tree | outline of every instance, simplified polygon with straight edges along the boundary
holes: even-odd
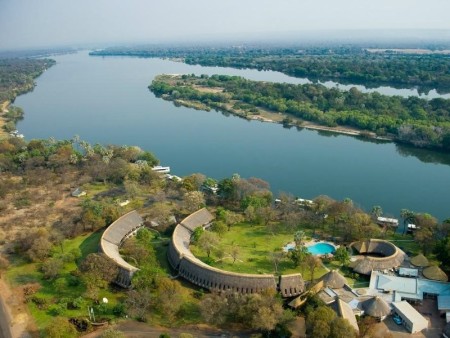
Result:
[[[306,263],[310,273],[311,282],[313,281],[314,277],[314,273],[317,268],[321,266],[322,263],[320,258],[318,256],[310,255],[306,257]]]
[[[178,281],[175,281],[168,278],[162,278],[158,281],[158,285],[156,291],[156,298],[158,306],[162,313],[170,319],[168,320],[173,320],[176,314],[180,309],[183,303],[183,297],[184,291],[181,287]]]
[[[283,317],[283,309],[280,300],[275,297],[275,292],[272,290],[266,290],[259,294],[250,294],[244,308],[244,317],[249,323],[251,328],[261,330],[268,332],[274,329],[276,325],[280,322]]]
[[[200,303],[200,310],[202,317],[207,323],[215,325],[220,325],[224,324],[227,320],[228,310],[228,302],[226,297],[217,293],[212,293],[204,296]]]
[[[34,241],[31,247],[27,252],[30,259],[34,261],[42,261],[46,258],[50,256],[50,252],[52,247],[52,245],[46,237],[39,237],[34,240]]]
[[[152,299],[150,291],[147,289],[142,289],[138,290],[130,290],[127,294],[127,299],[125,300],[125,304],[127,308],[129,315],[135,318],[140,321],[145,321],[145,316],[151,305]]]
[[[294,235],[294,239],[296,246],[302,246],[304,242],[306,235],[304,231],[300,230],[298,231],[296,231]]]
[[[230,251],[230,254],[233,260],[233,265],[237,259],[240,255],[241,251],[238,245],[233,245]]]
[[[360,336],[363,337],[372,337],[372,336],[376,329],[376,326],[378,323],[377,319],[373,317],[369,316],[364,316],[358,321],[358,325],[360,329]]]
[[[305,265],[306,264],[301,264],[301,263],[306,261],[307,256],[311,255],[305,246],[296,246],[296,247],[289,251],[289,257],[292,261],[293,262],[295,267],[298,267],[300,264],[302,267],[302,275]]]
[[[272,207],[268,206],[266,207],[258,208],[257,210],[257,214],[260,219],[265,226],[268,226],[270,222],[274,219],[275,215],[275,213]]]
[[[383,214],[383,210],[382,210],[381,206],[377,205],[372,207],[371,213],[374,217],[375,220]]]
[[[80,265],[80,271],[91,274],[109,283],[114,281],[119,273],[118,268],[116,264],[104,254],[90,253],[92,254],[87,255]]]
[[[438,224],[437,219],[432,216],[428,214],[415,214],[415,223],[418,228],[414,234],[414,238],[416,242],[418,242],[421,247],[425,255],[430,252],[434,243],[434,235],[436,231],[437,225]]]
[[[132,239],[128,239],[124,244],[121,249],[122,255],[133,264],[137,265],[141,265],[149,259],[150,253],[146,245],[141,241]]]
[[[43,263],[41,268],[43,273],[44,273],[44,278],[47,279],[52,280],[56,278],[59,274],[63,266],[63,261],[62,263],[61,259],[56,258],[53,258],[49,259]]]
[[[343,318],[337,317],[336,317],[330,326],[331,330],[329,337],[330,338],[355,338],[358,336],[356,331],[349,322],[349,321]]]
[[[331,328],[330,326],[333,321],[336,317],[335,312],[330,308],[326,306],[320,306],[308,314],[306,321],[307,332],[311,337],[324,338],[328,338],[331,332]]]
[[[185,207],[189,212],[193,212],[198,210],[204,206],[205,204],[205,200],[204,195],[202,192],[198,191],[192,191],[185,193],[183,197],[183,202]]]
[[[216,233],[209,231],[204,231],[201,235],[198,241],[198,246],[207,253],[208,258],[209,258],[212,250],[217,247],[218,243],[219,243],[219,239]]]
[[[405,235],[408,228],[407,225],[407,223],[412,222],[413,222],[414,218],[415,218],[415,214],[414,212],[407,209],[401,209],[401,213],[400,211],[401,218],[403,218],[403,235]]]
[[[346,247],[342,246],[338,247],[340,248],[337,248],[334,254],[334,257],[339,261],[341,265],[347,265],[350,261],[350,254]]]
[[[270,258],[274,265],[275,271],[275,273],[278,273],[278,268],[280,263],[283,258],[283,252],[279,251],[274,251],[270,253]]]
[[[222,236],[227,232],[228,228],[224,222],[219,220],[213,223],[211,227],[211,230],[218,234],[220,236]]]
[[[227,210],[223,213],[222,217],[224,221],[228,228],[228,232],[229,231],[231,230],[231,226],[235,224],[243,221],[243,216],[240,214],[230,211]]]

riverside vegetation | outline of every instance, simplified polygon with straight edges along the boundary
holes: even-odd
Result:
[[[306,77],[312,80],[327,81],[331,80],[346,84],[363,84],[370,87],[385,85],[401,88],[417,87],[420,92],[426,92],[432,89],[445,93],[450,92],[450,55],[446,54],[433,53],[428,55],[420,54],[402,53],[401,50],[392,51],[388,49],[383,53],[373,53],[361,46],[338,46],[334,45],[322,46],[305,45],[280,47],[265,45],[243,45],[234,47],[214,46],[181,47],[143,46],[132,48],[125,48],[117,47],[91,52],[90,55],[106,56],[111,55],[170,58],[194,65],[231,67],[236,68],[247,68],[278,71],[294,77]],[[437,52],[447,46],[423,46]]]
[[[438,99],[426,100],[415,97],[404,98],[397,96],[388,96],[377,93],[363,93],[355,88],[345,91],[334,88],[329,89],[319,84],[307,84],[299,85],[253,81],[235,76],[216,75],[210,76],[205,75],[197,76],[193,75],[163,75],[155,78],[149,88],[155,95],[184,105],[201,109],[214,109],[231,113],[248,118],[258,117],[263,110],[283,114],[282,123],[288,126],[296,124],[301,127],[301,121],[294,122],[293,118],[314,122],[328,127],[349,126],[364,131],[368,136],[373,135],[386,137],[418,147],[432,147],[450,151],[450,100]]]
[[[19,107],[9,106],[10,103],[14,101],[17,96],[33,90],[35,84],[34,79],[41,75],[44,71],[56,63],[54,60],[48,59],[21,59],[17,58],[11,59],[0,59],[0,112],[1,126],[4,131],[10,132],[16,129],[16,122],[23,118],[23,110]]]
[[[283,308],[283,302],[273,295],[208,294],[183,282],[169,278],[171,272],[166,259],[167,245],[174,227],[171,216],[175,215],[178,220],[205,205],[217,215],[212,230],[198,234],[196,245],[200,256],[233,257],[233,265],[257,273],[259,262],[244,254],[248,242],[239,239],[239,231],[262,232],[285,241],[304,240],[306,236],[332,237],[343,244],[365,238],[401,239],[398,246],[411,253],[423,252],[448,270],[449,221],[440,224],[432,215],[403,212],[405,222],[413,222],[421,227],[413,235],[399,235],[375,225],[372,218],[383,213],[377,206],[370,215],[358,208],[350,200],[336,201],[324,196],[316,197],[312,206],[307,207],[296,204],[294,195],[284,194],[279,195],[280,202],[275,204],[268,183],[256,178],[242,178],[237,175],[217,181],[200,174],[193,174],[178,181],[168,179],[150,169],[159,162],[152,154],[135,147],[91,145],[77,138],[60,142],[52,139],[25,141],[16,137],[0,141],[0,176],[2,254],[0,259],[5,276],[15,289],[18,299],[26,303],[36,322],[36,330],[43,332],[49,337],[55,337],[55,327],[64,327],[69,338],[89,329],[91,324],[85,314],[87,307],[93,307],[97,320],[119,320],[126,315],[151,324],[183,327],[190,324],[206,322],[220,326],[233,324],[262,333],[284,330],[295,313]],[[141,269],[133,278],[131,290],[117,289],[112,283],[117,270],[114,264],[97,251],[98,242],[104,228],[120,216],[135,208],[144,218],[147,227],[122,246],[122,255]],[[303,272],[311,281],[324,273],[319,259],[308,261],[302,252],[283,253],[280,248],[267,248],[266,253],[259,253],[276,272],[276,266]],[[83,187],[88,196],[78,199],[68,195],[76,187]],[[345,259],[341,261],[324,261],[330,268],[347,264]],[[250,235],[257,248],[268,238]],[[234,237],[234,244],[221,246],[215,239],[229,240]],[[130,199],[130,204],[120,208],[119,201]],[[158,222],[157,231],[151,230],[151,222]],[[216,185],[218,190],[216,195],[210,189]],[[108,304],[100,302],[104,298],[109,300]],[[211,308],[211,303],[223,305]]]

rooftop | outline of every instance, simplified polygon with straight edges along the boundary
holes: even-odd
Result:
[[[428,323],[427,319],[422,316],[419,312],[406,301],[402,301],[400,302],[396,302],[392,303],[393,306],[397,313],[401,314],[403,318],[407,318],[411,323],[417,324],[422,327],[427,327]]]

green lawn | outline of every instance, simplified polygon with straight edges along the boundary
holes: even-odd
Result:
[[[40,271],[41,263],[31,263],[19,258],[15,258],[12,263],[6,274],[9,281],[13,286],[20,286],[32,283],[39,283],[42,287],[33,296],[41,300],[45,304],[39,308],[36,302],[30,301],[27,304],[34,318],[39,329],[43,329],[59,311],[61,316],[70,317],[87,317],[87,307],[94,305],[90,299],[83,298],[81,309],[68,309],[63,305],[83,295],[85,291],[85,286],[81,283],[77,285],[71,285],[69,281],[73,280],[74,276],[70,273],[76,270],[77,266],[75,262],[71,262],[65,263],[58,277],[63,284],[58,286],[56,280],[50,281],[43,278],[43,273]],[[80,248],[82,259],[90,253],[97,252],[99,240],[101,236],[101,231],[87,235],[83,235],[71,240],[64,241],[64,252],[68,252],[73,249]],[[110,288],[100,290],[99,295],[100,299],[104,297],[108,298],[109,302],[105,309],[106,311],[102,314],[98,311],[97,316],[102,317],[113,318],[112,309],[116,304],[122,300],[123,296],[122,292]],[[61,254],[61,247],[54,247],[54,256]]]
[[[215,252],[212,253],[209,259],[204,251],[195,245],[191,245],[191,249],[195,256],[210,265],[224,270],[241,273],[264,274],[270,274],[275,273],[275,266],[271,257],[271,253],[276,252],[280,253],[285,245],[293,241],[294,233],[276,230],[274,235],[265,226],[257,225],[252,226],[246,223],[240,223],[232,226],[230,231],[227,231],[221,238],[219,246],[223,247],[225,254],[225,258],[219,260]],[[300,268],[295,268],[291,261],[285,253],[278,266],[278,273],[284,274],[297,273],[301,272]],[[229,254],[233,246],[237,246],[240,252],[235,263]],[[318,268],[314,274],[315,279],[326,273],[326,268]],[[310,273],[305,269],[302,274],[305,279],[310,279]]]

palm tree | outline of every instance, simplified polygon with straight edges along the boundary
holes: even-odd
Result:
[[[377,205],[372,207],[371,214],[374,216],[375,220],[383,214],[383,210],[382,210],[381,206]]]
[[[401,209],[401,210],[400,214],[403,219],[403,227],[404,225],[403,231],[403,235],[405,235],[407,230],[407,222],[410,222],[414,220],[415,216],[415,212],[411,211],[407,209]]]

